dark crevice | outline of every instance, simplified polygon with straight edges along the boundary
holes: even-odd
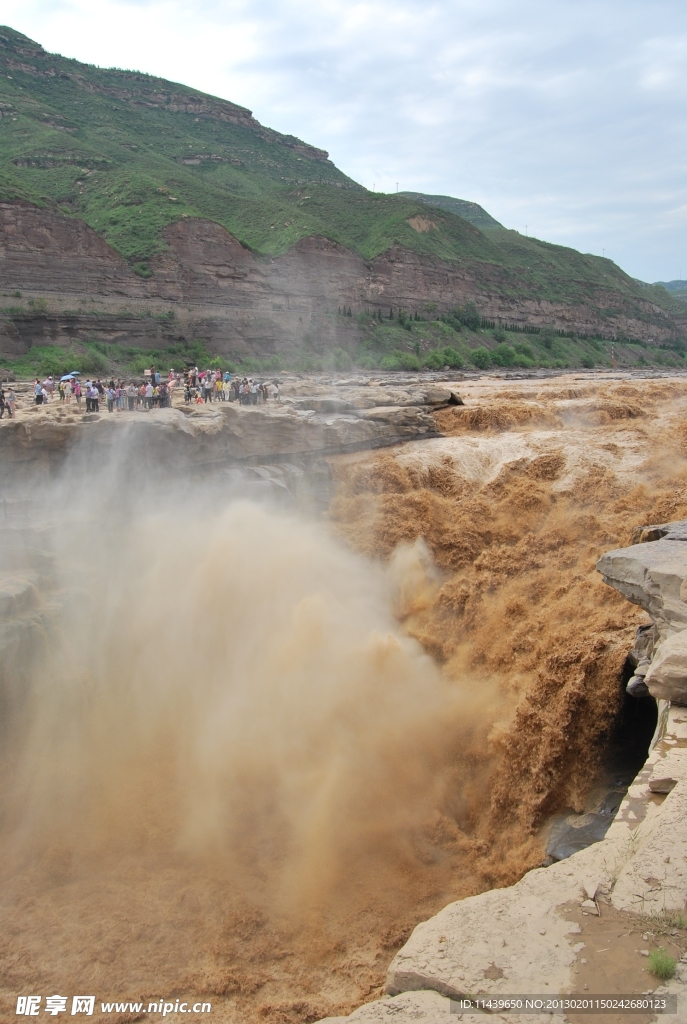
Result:
[[[623,695],[622,702],[612,730],[605,745],[602,769],[589,795],[584,813],[580,814],[570,811],[555,816],[550,823],[550,831],[546,852],[545,865],[564,859],[604,838],[630,785],[645,763],[657,724],[658,710],[656,700],[650,696],[634,697],[628,694],[625,688],[634,671],[635,663],[628,656],[619,680]]]

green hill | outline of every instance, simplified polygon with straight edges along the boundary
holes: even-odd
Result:
[[[245,108],[151,76],[114,69],[104,70],[45,52],[40,45],[3,26],[0,39],[0,199],[24,199],[83,219],[134,264],[163,249],[160,230],[182,216],[206,217],[220,222],[247,246],[260,253],[277,255],[306,235],[323,234],[370,258],[396,243],[447,258],[460,255],[489,257],[490,246],[481,234],[463,220],[448,217],[435,229],[419,233],[407,221],[425,209],[418,201],[367,192],[336,168],[325,152],[261,126]]]
[[[442,195],[431,195],[406,191],[398,194],[407,197],[449,211],[463,218],[481,230],[500,228],[504,227],[477,203]]]
[[[264,127],[243,107],[149,75],[116,69],[102,69],[46,52],[38,43],[9,28],[0,28],[0,200],[22,200],[86,221],[144,277],[151,273],[146,261],[164,249],[163,228],[182,217],[210,218],[226,227],[244,246],[269,257],[283,253],[303,237],[319,234],[371,259],[395,246],[467,266],[473,280],[507,303],[527,301],[584,304],[599,319],[617,311],[646,318],[647,298],[670,317],[685,308],[664,289],[640,285],[610,261],[507,231],[477,205],[449,197],[412,194],[389,195],[367,192],[335,167],[324,151]]]
[[[665,289],[674,297],[682,301],[687,301],[687,281],[683,280],[675,280],[667,282],[655,282],[655,287],[661,287]]]

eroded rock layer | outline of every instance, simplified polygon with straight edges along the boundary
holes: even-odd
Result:
[[[430,301],[440,312],[474,300],[483,316],[510,323],[550,325],[585,333],[602,332],[652,340],[673,337],[677,324],[651,300],[635,297],[630,303],[611,288],[591,287],[589,301],[566,303],[543,298],[504,267],[467,260],[450,262],[395,246],[371,260],[319,235],[304,238],[282,255],[271,259],[254,254],[217,223],[188,217],[172,224],[163,232],[167,250],[150,261],[152,277],[144,281],[98,234],[82,221],[22,203],[0,203],[0,289],[60,297],[63,310],[49,318],[7,314],[0,323],[1,350],[20,354],[36,343],[67,343],[72,338],[85,338],[93,327],[87,313],[63,313],[85,296],[104,304],[98,336],[151,348],[160,342],[205,337],[217,351],[237,357],[312,347],[317,352],[359,341],[356,321],[335,316],[341,304],[359,312],[393,308],[420,309]],[[131,318],[131,302],[141,311],[178,310],[174,324]]]

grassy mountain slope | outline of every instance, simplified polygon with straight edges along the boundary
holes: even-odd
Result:
[[[687,281],[683,280],[675,280],[667,282],[656,282],[654,287],[662,287],[673,296],[673,297],[682,301],[687,301]]]
[[[396,243],[449,259],[458,255],[489,259],[490,243],[466,221],[447,216],[438,229],[420,233],[406,222],[424,209],[418,201],[370,194],[340,172],[322,151],[262,127],[244,108],[150,76],[118,70],[103,70],[45,52],[39,45],[8,28],[0,28],[0,197],[56,206],[61,212],[80,216],[131,262],[142,261],[164,248],[159,231],[182,215],[207,217],[222,223],[246,245],[263,254],[278,255],[304,236],[321,233],[371,258]]]
[[[333,166],[325,152],[260,125],[245,108],[151,76],[115,69],[105,70],[45,52],[40,45],[9,28],[0,28],[0,200],[25,200],[83,219],[143,274],[149,273],[144,262],[165,247],[161,229],[183,216],[209,218],[220,223],[257,254],[278,255],[307,235],[323,235],[371,259],[395,245],[457,263],[469,262],[474,274],[490,280],[490,288],[508,298],[597,303],[598,294],[616,293],[619,305],[629,311],[639,299],[650,298],[670,314],[685,308],[663,288],[647,289],[611,262],[505,231],[477,205],[446,197],[370,194]],[[486,233],[474,225],[475,217],[486,218]]]
[[[432,195],[405,191],[407,192],[398,193],[405,197],[421,201],[429,205],[445,209],[461,217],[482,230],[503,227],[486,210],[477,203],[442,195]]]

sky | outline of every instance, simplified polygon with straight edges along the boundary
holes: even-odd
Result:
[[[245,0],[0,0],[0,20],[52,50],[91,64],[149,72],[244,105],[265,125],[328,150],[336,166],[368,188],[391,193],[397,189],[449,195],[478,202],[506,227],[612,259],[633,276],[649,281],[687,278],[687,4],[682,0]]]

